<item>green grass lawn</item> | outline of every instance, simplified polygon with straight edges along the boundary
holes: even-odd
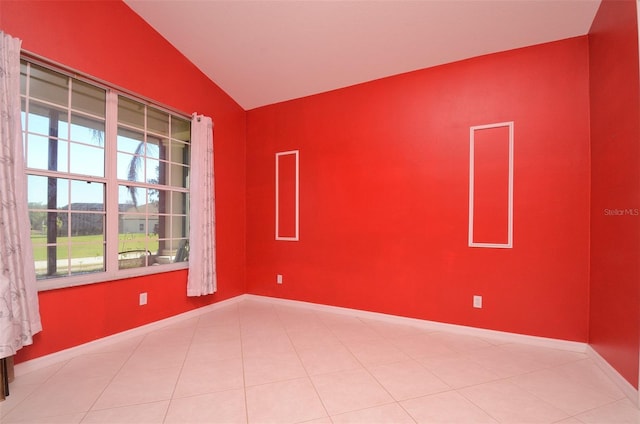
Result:
[[[89,235],[87,236],[75,236],[71,237],[73,244],[71,258],[81,258],[103,256],[103,235]],[[158,236],[154,235],[150,236],[146,245],[147,241],[145,234],[119,234],[118,252],[137,250],[148,250],[154,253],[158,251]],[[46,236],[39,234],[32,234],[31,238],[33,246],[34,260],[41,261],[47,259],[46,249]],[[57,259],[67,259],[68,255],[67,244],[70,238],[66,237],[58,237],[56,241],[57,245]]]

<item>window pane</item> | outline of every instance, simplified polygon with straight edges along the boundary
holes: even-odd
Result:
[[[189,260],[189,244],[187,239],[183,239],[179,240],[173,240],[171,245],[178,246],[174,260],[174,262],[185,262]]]
[[[151,233],[155,224],[154,219],[147,219],[144,214],[126,214],[120,214],[119,221],[119,241],[118,260],[120,269],[134,268],[148,266],[153,264],[155,259],[155,252],[157,252],[158,240],[157,235]]]
[[[23,131],[23,133],[26,129],[26,103],[25,99],[21,99],[21,127]]]
[[[26,166],[29,168],[55,171],[62,172],[68,172],[68,142],[59,140],[31,134],[27,134],[26,152],[27,160]]]
[[[170,250],[164,247],[169,245],[166,239],[158,238],[158,247],[157,254],[155,260],[156,264],[167,264],[173,262],[173,257]]]
[[[72,114],[71,123],[70,140],[80,142],[87,144],[91,144],[97,146],[104,146],[105,125],[104,121],[100,121]]]
[[[60,236],[59,241],[63,242],[67,240],[70,250],[69,265],[70,273],[73,274],[104,270],[105,220],[105,215],[101,213],[70,213],[70,221],[63,219],[62,231],[66,234],[71,234],[69,238]],[[86,210],[85,205],[81,204],[74,204],[72,210]]]
[[[76,244],[71,244],[71,274],[93,272],[100,272],[105,270],[104,257],[104,243],[80,243]]]
[[[66,236],[68,215],[67,213],[58,213],[50,211],[45,213],[45,221],[40,231],[31,234],[36,272],[38,278],[43,277],[52,277],[69,274],[69,264],[68,260],[69,254],[69,241]]]
[[[150,208],[148,208],[154,212],[152,213],[159,213],[164,214],[169,212],[169,198],[170,192],[165,190],[161,190],[151,189],[149,192],[149,202]]]
[[[154,133],[169,136],[169,117],[168,113],[149,107],[147,114],[147,130]]]
[[[177,192],[171,192],[171,212],[178,214],[187,214],[187,197],[185,193]]]
[[[146,156],[151,158],[167,160],[168,159],[167,154],[167,147],[168,141],[163,139],[163,140],[153,137],[147,137],[147,149]]]
[[[21,61],[20,64],[20,94],[22,95],[26,95],[26,82],[27,76],[26,78],[27,70],[27,64],[25,61]]]
[[[46,228],[46,224],[43,228],[43,230],[38,232],[32,231],[31,235],[31,239],[33,250],[34,259],[37,263],[41,261],[46,261],[46,249],[47,243]],[[43,267],[46,269],[46,262]]]
[[[165,178],[166,172],[164,172],[166,168],[167,163],[153,159],[146,159],[146,175],[147,183],[154,184],[166,184],[166,180]]]
[[[73,180],[71,182],[71,198],[72,210],[95,211],[105,211],[104,200],[105,185],[101,183],[85,181]]]
[[[58,123],[58,139],[65,140],[69,140],[70,138],[70,126],[69,126],[66,113],[64,117],[60,116]]]
[[[68,261],[62,261],[58,264],[57,271],[51,275],[47,274],[46,261],[42,262],[36,262],[35,267],[36,265],[36,276],[37,280],[41,280],[45,279],[63,277],[68,275]]]
[[[136,212],[140,213],[145,211],[146,209],[145,205],[147,201],[146,198],[146,189],[138,187],[133,187],[121,185],[119,187],[119,210],[122,212]]]
[[[141,155],[145,154],[144,145],[144,134],[122,128],[118,128],[118,132],[117,149],[120,151],[135,154]]]
[[[47,204],[47,177],[27,175],[27,192],[28,204],[32,207],[31,205],[41,205],[36,208],[46,208]]]
[[[117,153],[117,179],[136,182],[144,182],[144,157],[121,153]]]
[[[183,262],[188,261],[189,249],[188,241],[185,237],[181,239],[164,239],[160,240],[160,243],[164,248],[160,250],[160,254],[159,259],[167,263],[172,262]]]
[[[127,237],[120,239],[120,252],[142,248],[146,248],[144,241],[146,237],[138,237],[139,234],[145,235],[147,226],[145,214],[135,213],[124,213],[119,215],[119,231],[120,235],[127,235]]]
[[[187,231],[186,225],[187,223],[186,216],[172,216],[171,234],[170,234],[172,238],[182,238],[188,236]]]
[[[175,261],[175,259],[179,245],[180,244],[169,238],[163,238],[160,235],[159,243],[158,258],[158,262],[163,263],[171,263]]]
[[[172,129],[171,134],[172,138],[187,142],[190,140],[190,121],[180,118],[173,116],[172,115],[171,122]]]
[[[151,237],[159,237],[160,229],[160,224],[161,218],[156,212],[155,214],[153,210],[149,210],[150,214],[148,215],[147,224],[147,230],[146,228],[147,234]]]
[[[184,166],[177,164],[171,164],[171,180],[170,185],[174,187],[188,188],[188,168]]]
[[[118,99],[118,122],[141,129],[144,129],[144,114],[145,106],[138,102],[119,96]]]
[[[38,202],[28,202],[28,210],[30,222],[31,233],[32,241],[34,237],[42,241],[43,243],[46,242],[46,220],[47,214],[45,210],[46,205]]]
[[[171,238],[171,216],[167,215],[159,214],[158,217],[158,230],[157,232],[160,239]],[[160,249],[165,248],[161,244]]]
[[[34,102],[29,102],[29,113],[28,120],[24,129],[31,133],[41,134],[47,136],[68,139],[67,113],[63,110],[54,108]]]
[[[74,143],[70,143],[70,172],[73,173],[100,177],[104,177],[104,149],[97,147],[93,147]]]
[[[118,265],[119,269],[128,269],[135,268],[146,267],[149,261],[150,254],[146,250],[140,249],[142,250],[122,252],[118,256]]]
[[[167,240],[167,242],[171,247],[171,249],[177,252],[177,249],[180,247],[181,241],[180,239],[169,239],[171,240]]]
[[[71,188],[71,210],[96,211],[104,211],[104,184],[95,182],[90,182],[75,180],[59,179],[52,177],[29,175],[27,177],[27,196],[30,209],[68,209],[70,204],[69,199],[69,183]]]
[[[72,237],[72,243],[80,242],[87,243],[104,242],[105,224],[105,215],[98,213],[71,213],[71,226],[68,230]],[[74,209],[75,210],[83,210],[82,208]]]
[[[55,192],[55,202],[58,206],[57,207],[58,209],[65,210],[69,209],[69,193],[70,189],[69,185],[70,181],[66,179],[55,178],[51,177],[47,177],[48,179],[48,190],[52,193],[49,195],[49,199],[52,205],[54,204],[54,199],[50,198]]]
[[[189,164],[189,145],[175,141],[171,141],[171,162],[187,165]]]
[[[43,100],[63,106],[68,106],[68,77],[61,74],[50,71],[35,65],[31,65],[29,93],[31,97]]]
[[[51,209],[63,209],[67,207],[69,198],[68,191],[68,180],[64,179],[59,179],[52,177],[37,176],[29,175],[27,178],[28,203],[43,205],[44,208]]]
[[[77,80],[73,80],[72,85],[72,103],[71,105],[73,109],[102,117],[105,117],[106,94],[105,90]]]

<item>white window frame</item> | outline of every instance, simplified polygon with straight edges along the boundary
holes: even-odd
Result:
[[[106,90],[105,133],[104,139],[105,169],[104,177],[94,177],[78,176],[80,180],[91,179],[105,184],[105,249],[104,264],[105,270],[75,275],[38,279],[37,284],[40,291],[111,281],[180,270],[188,268],[188,262],[172,263],[125,269],[119,269],[118,257],[119,227],[118,223],[119,217],[118,185],[123,182],[117,178],[117,168],[118,96],[123,96],[187,121],[191,120],[190,115],[175,110],[139,96],[70,70],[57,64],[53,64],[45,60],[27,55],[22,55],[21,60],[97,87]],[[25,162],[25,175],[50,175],[59,178],[74,179],[75,174],[27,168]],[[187,208],[187,225],[189,221],[188,209]],[[21,100],[26,98],[21,92]],[[185,236],[188,241],[188,228]],[[184,190],[188,197],[189,190]]]

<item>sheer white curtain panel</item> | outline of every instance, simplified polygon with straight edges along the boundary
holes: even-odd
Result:
[[[20,54],[21,40],[0,31],[0,358],[12,356],[22,347],[33,343],[33,335],[42,330],[39,310],[36,279],[30,235],[30,223],[27,206],[26,177],[24,171],[23,147],[21,131],[20,84]]]
[[[191,125],[190,203],[189,264],[187,291],[187,296],[200,296],[214,293],[217,289],[216,263],[215,226],[214,157],[213,140],[213,123],[210,117],[193,114]]]

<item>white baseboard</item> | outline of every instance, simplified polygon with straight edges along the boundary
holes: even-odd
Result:
[[[18,376],[62,362],[69,360],[76,356],[88,353],[98,348],[101,348],[139,336],[143,335],[147,333],[185,320],[190,319],[226,306],[237,303],[243,299],[246,295],[244,294],[164,319],[89,342],[60,351],[20,363],[15,365],[14,370],[15,375]]]
[[[588,346],[587,351],[589,356],[596,364],[621,390],[636,406],[640,406],[639,390],[637,390],[604,359],[592,346]]]
[[[386,314],[313,303],[248,294],[244,298],[270,303],[302,307],[322,311],[359,317],[360,318],[414,326],[428,330],[452,332],[458,334],[462,334],[509,343],[520,343],[576,352],[586,352],[587,347],[586,343],[534,336],[506,332],[432,321]]]

